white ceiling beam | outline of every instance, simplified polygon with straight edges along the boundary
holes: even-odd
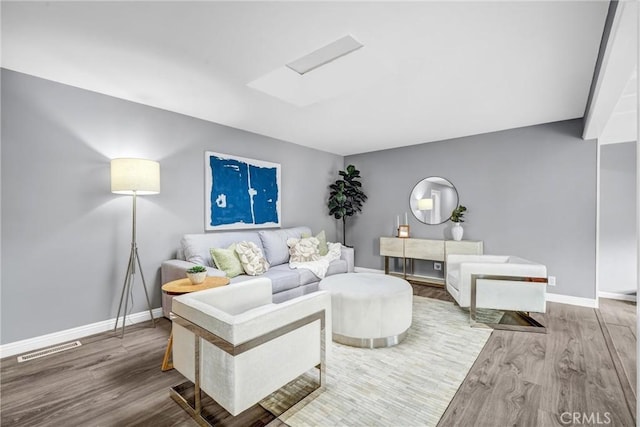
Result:
[[[629,1],[620,1],[615,12],[599,73],[596,77],[596,84],[586,116],[583,134],[583,139],[587,140],[599,138],[605,130],[614,110],[628,83],[636,71],[637,59],[638,31],[637,16],[637,3]]]

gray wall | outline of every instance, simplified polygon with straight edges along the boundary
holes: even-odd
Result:
[[[356,266],[382,270],[383,261],[379,254],[379,236],[392,236],[396,215],[409,211],[409,197],[414,184],[427,176],[443,176],[457,187],[461,203],[467,207],[464,239],[484,241],[485,253],[516,255],[546,264],[549,274],[557,277],[557,286],[548,288],[548,292],[595,299],[596,159],[597,149],[595,141],[581,140],[582,120],[573,120],[504,131],[345,157],[345,164],[354,163],[362,173],[364,190],[369,197],[362,214],[348,223],[349,234],[356,249]],[[409,213],[411,237],[450,238],[451,222],[436,226],[421,224]]]
[[[636,141],[618,144],[602,145],[600,153],[600,229],[599,252],[599,291],[626,294],[635,293],[637,289],[637,263],[636,204],[637,195],[636,182]]]
[[[138,245],[144,273],[151,292],[153,308],[161,306],[159,268],[162,261],[172,257],[182,234],[204,232],[204,150],[210,150],[281,163],[283,195],[282,205],[283,227],[307,224],[316,232],[325,229],[330,239],[336,239],[336,221],[328,216],[325,204],[329,185],[343,166],[342,157],[166,111],[133,103],[2,69],[2,261],[1,340],[2,344],[114,318],[116,314],[130,248],[131,230],[131,197],[110,194],[109,159],[116,157],[140,157],[158,160],[161,165],[161,194],[138,198]],[[134,286],[134,313],[145,310],[144,294],[138,278]],[[30,269],[36,277],[23,276]]]

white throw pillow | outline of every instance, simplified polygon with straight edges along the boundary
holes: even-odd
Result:
[[[269,264],[265,258],[260,248],[253,242],[247,241],[236,243],[236,247],[235,249],[246,275],[255,276],[263,274],[269,269]]]
[[[309,237],[305,238],[289,238],[287,241],[287,245],[289,246],[290,262],[301,262],[316,261],[320,259],[319,248],[319,240],[314,237]]]

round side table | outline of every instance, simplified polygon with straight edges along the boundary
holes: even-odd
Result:
[[[171,310],[171,301],[174,296],[218,287],[227,285],[231,281],[226,277],[207,277],[204,282],[196,285],[192,284],[188,278],[181,279],[168,282],[162,286],[163,295],[163,299],[168,298],[166,306]],[[171,360],[172,347],[173,343],[173,335],[172,332],[169,338],[167,347],[161,367],[162,371],[173,369],[173,364]]]

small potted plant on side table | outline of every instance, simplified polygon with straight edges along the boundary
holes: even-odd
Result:
[[[207,276],[207,269],[203,266],[197,265],[186,270],[186,274],[189,279],[191,283],[195,285],[204,282]]]
[[[455,241],[460,241],[462,238],[464,230],[461,224],[464,220],[463,218],[464,214],[467,210],[466,206],[460,205],[453,210],[450,218],[454,225],[452,229],[452,236]]]

